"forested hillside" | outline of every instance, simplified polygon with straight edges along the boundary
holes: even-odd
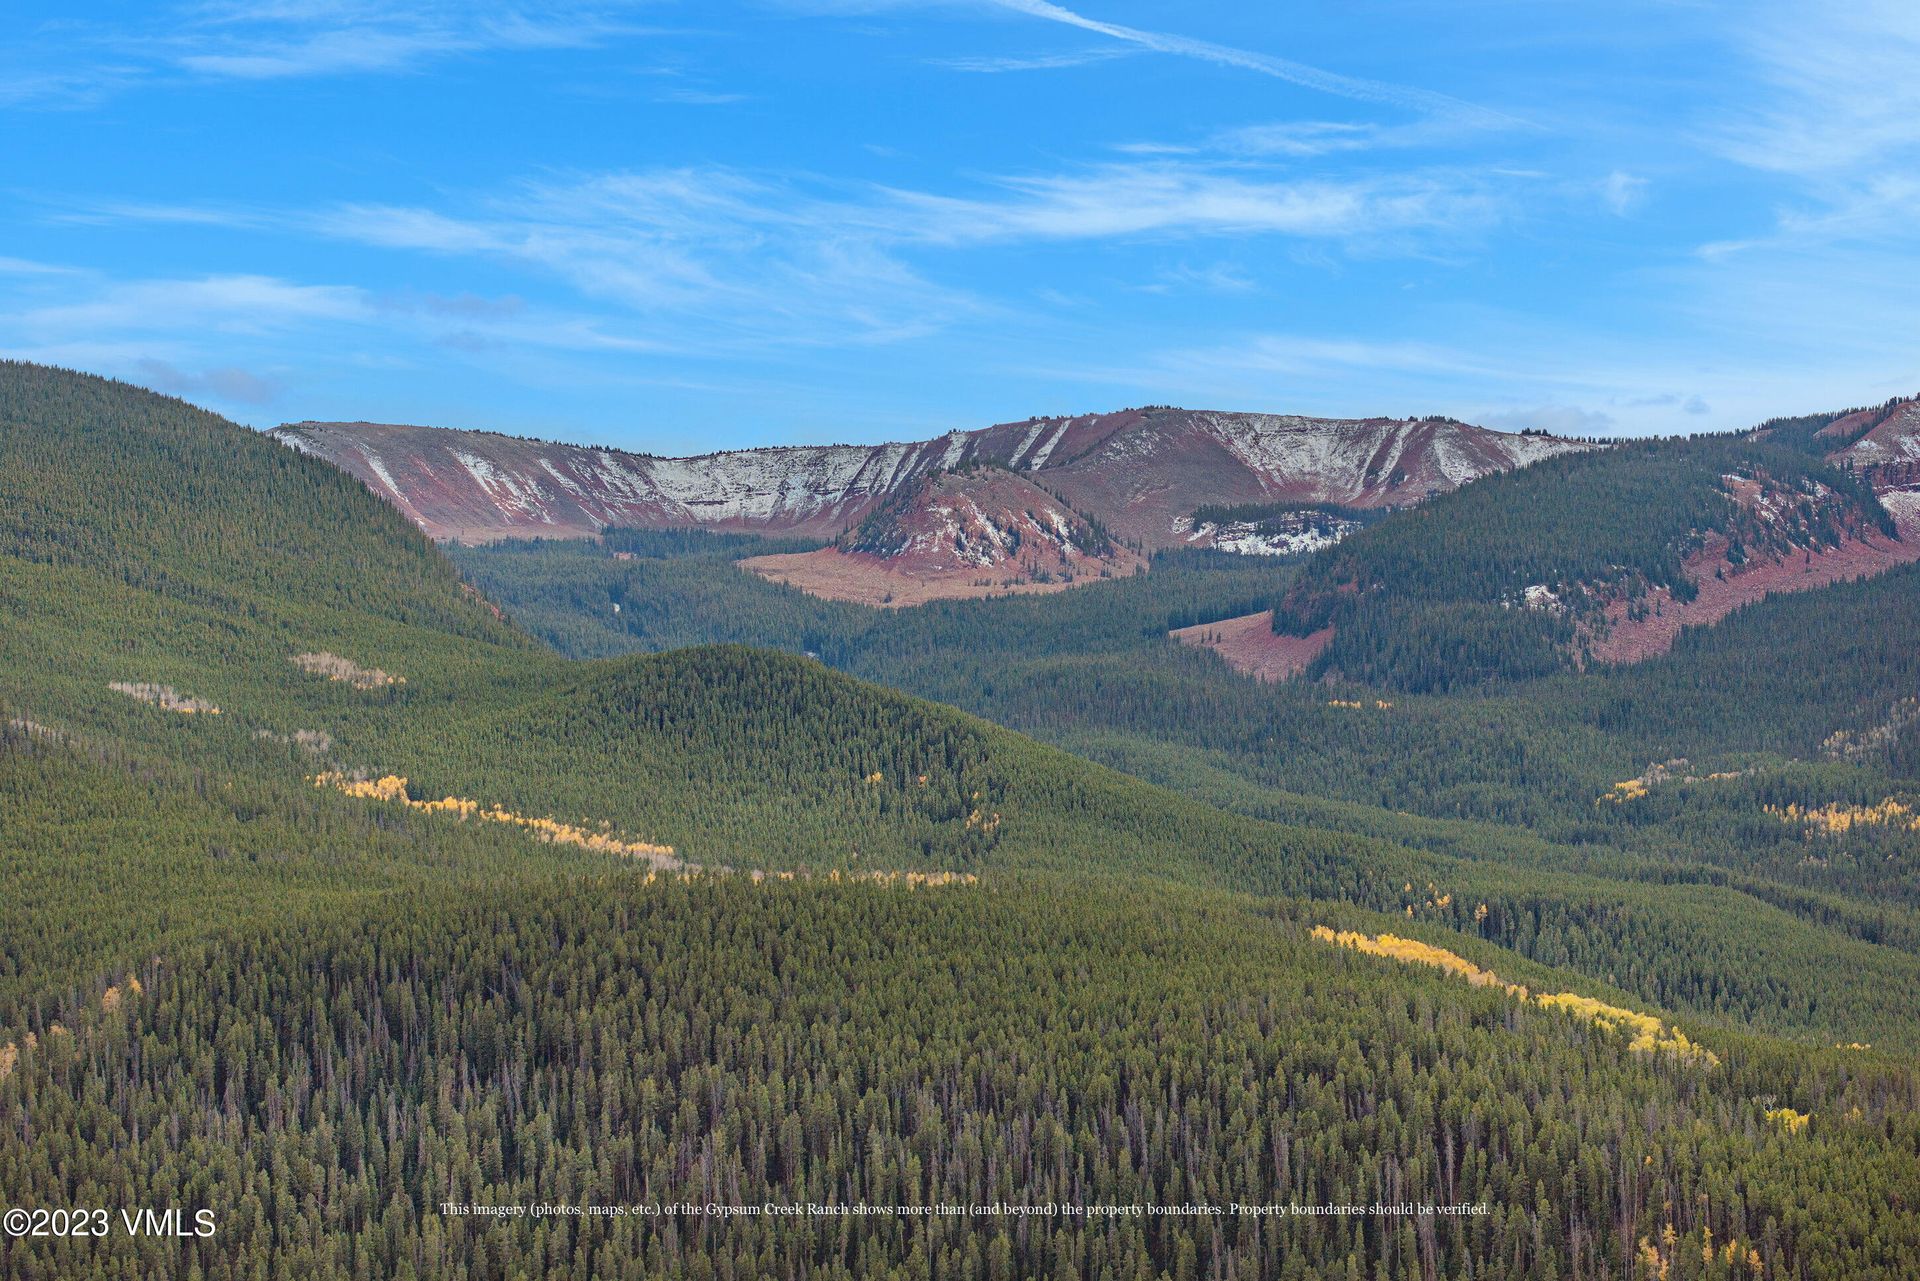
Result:
[[[1899,1277],[1915,1254],[1920,970],[1905,839],[1890,825],[1901,740],[1856,723],[1828,765],[1735,778],[1720,804],[1777,837],[1756,850],[1830,850],[1834,880],[1677,854],[1705,782],[1658,777],[1627,801],[1548,790],[1543,831],[1393,812],[1443,808],[1449,781],[1381,806],[1286,790],[1269,773],[1353,770],[1352,789],[1386,789],[1406,738],[1480,726],[1455,746],[1473,753],[1518,726],[1577,755],[1536,705],[1413,700],[1413,730],[1293,691],[1268,707],[1209,656],[1166,646],[1165,628],[1282,591],[1291,569],[1219,554],[1176,554],[1150,575],[1047,598],[940,605],[851,629],[844,611],[726,569],[701,542],[615,540],[574,583],[594,609],[548,595],[501,612],[356,481],[182,403],[75,373],[0,365],[0,877],[0,1197],[8,1206],[206,1209],[210,1235],[0,1238],[0,1273],[12,1276],[1148,1276],[1621,1274]],[[1050,720],[1061,741],[1115,734],[1113,758],[1169,789],[859,675],[889,664],[903,685],[1009,719]],[[900,1206],[1213,1206],[1223,1213],[906,1215]],[[1273,1215],[1226,1207],[1354,1202],[1468,1206],[1463,1214]],[[638,1212],[674,1204],[835,1206],[801,1217]],[[1247,735],[1245,769],[1218,767],[1233,743],[1162,758],[1179,733]],[[563,658],[517,629],[521,619],[593,641],[607,657]],[[1617,726],[1587,731],[1619,754],[1647,741],[1626,699]],[[630,1210],[497,1219],[484,1208],[515,1203]],[[1787,732],[1878,694],[1839,685]],[[537,546],[476,555],[500,566],[561,564]],[[610,650],[726,638],[821,655],[705,643],[659,655]],[[709,608],[745,582],[757,607],[730,615]],[[1167,734],[1120,733],[1118,716],[1162,719]]]
[[[1485,480],[1405,512],[1309,559],[1298,580],[1274,604],[1273,629],[1302,636],[1331,626],[1334,637],[1308,671],[1416,692],[1442,692],[1460,685],[1544,676],[1587,658],[1595,640],[1638,619],[1652,593],[1683,603],[1698,595],[1703,556],[1726,562],[1703,567],[1724,580],[1755,560],[1808,556],[1872,534],[1896,537],[1894,521],[1859,477],[1805,454],[1737,437],[1626,443]]]
[[[1812,828],[1774,811],[1915,802],[1909,724],[1920,659],[1903,639],[1920,627],[1914,569],[1751,606],[1716,627],[1684,633],[1672,653],[1635,665],[1510,685],[1491,695],[1420,696],[1326,684],[1253,685],[1210,657],[1165,642],[1168,627],[1241,612],[1283,590],[1295,569],[1260,558],[1163,553],[1152,574],[1044,600],[956,601],[893,614],[828,604],[762,583],[727,566],[755,544],[696,535],[613,533],[606,547],[538,542],[459,551],[462,567],[531,629],[572,653],[670,647],[719,638],[813,652],[831,665],[960,705],[1219,807],[1302,826],[1346,831],[1472,861],[1595,874],[1578,892],[1564,882],[1512,897],[1514,912],[1459,922],[1554,962],[1590,965],[1656,1000],[1759,1019],[1774,984],[1800,985],[1821,969],[1827,932],[1911,951],[1920,938],[1920,835],[1901,822]],[[1720,949],[1720,961],[1699,970],[1667,967],[1682,952]],[[1627,919],[1660,934],[1594,943]],[[1512,893],[1511,873],[1471,873],[1474,885]],[[1867,987],[1905,989],[1890,973]]]
[[[12,1244],[11,1276],[176,1268],[177,1274],[486,1277],[512,1274],[1012,1278],[1366,1275],[1895,1277],[1920,1247],[1920,1222],[1905,1203],[1920,1173],[1915,1083],[1907,1071],[1853,1050],[1787,1056],[1761,1040],[1718,1041],[1718,1063],[1630,1049],[1626,1035],[1427,967],[1358,955],[1310,937],[1299,905],[1027,882],[914,893],[859,885],[639,884],[627,877],[511,895],[397,901],[365,918],[213,943],[40,1044],[0,1090],[0,1181],[17,1196],[56,1200],[78,1187],[122,1187],[144,1202],[207,1205],[222,1229],[206,1239]],[[1287,1206],[1450,1206],[1448,1215],[1292,1215]],[[489,1217],[487,1207],[619,1207],[625,1214]],[[12,1124],[29,1106],[43,1148],[29,1161]],[[1176,1213],[1073,1213],[1077,1207],[1175,1206]],[[741,1217],[685,1211],[679,1205],[752,1207]],[[857,1218],[825,1207],[886,1207]]]
[[[728,569],[728,562],[758,550],[751,540],[614,531],[604,547],[575,543],[513,543],[457,551],[459,565],[517,620],[564,653],[588,656],[731,641],[813,654],[831,666],[959,706],[1028,732],[1063,738],[1119,734],[1222,753],[1229,767],[1266,785],[1419,812],[1579,830],[1595,822],[1594,797],[1656,763],[1685,756],[1706,773],[1743,767],[1758,758],[1826,759],[1834,735],[1855,743],[1849,761],[1911,779],[1913,740],[1898,733],[1906,702],[1920,692],[1920,656],[1904,639],[1920,627],[1920,593],[1914,568],[1749,605],[1715,627],[1682,631],[1670,653],[1642,662],[1438,697],[1309,681],[1263,687],[1237,677],[1213,656],[1167,643],[1168,630],[1251,612],[1293,586],[1300,563],[1213,553],[1161,553],[1151,574],[1042,600],[949,601],[895,614],[819,601]]]
[[[102,380],[19,362],[0,361],[0,545],[10,560],[102,574],[165,599],[242,609],[256,595],[284,608],[320,606],[515,646],[520,640],[449,580],[441,559],[391,507],[366,501],[362,486],[329,465],[284,448],[183,402]]]

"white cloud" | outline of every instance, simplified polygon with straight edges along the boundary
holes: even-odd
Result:
[[[0,350],[16,357],[111,371],[175,393],[237,407],[270,403],[282,390],[282,379],[255,372],[260,365],[283,366],[291,343],[309,366],[317,354],[336,360],[400,360],[403,352],[436,348],[475,353],[550,351],[649,354],[670,351],[673,344],[623,330],[611,318],[527,305],[519,298],[372,292],[348,285],[305,284],[260,275],[219,275],[174,279],[115,279],[93,272],[48,268],[32,274],[14,272],[0,288]]]
[[[1625,216],[1633,212],[1643,203],[1648,185],[1648,179],[1615,169],[1598,185],[1602,200],[1613,213],[1619,216]]]
[[[1545,324],[1534,317],[1455,308],[1422,321],[1404,315],[1393,318],[1397,337],[1304,333],[1227,333],[1209,342],[1134,353],[1124,362],[1094,358],[1080,365],[1053,362],[1024,371],[1034,376],[1127,388],[1150,400],[1344,416],[1440,412],[1502,429],[1542,428],[1575,435],[1645,435],[1740,429],[1780,414],[1814,412],[1873,402],[1920,388],[1920,352],[1907,337],[1913,326],[1882,334],[1874,344],[1845,332],[1823,347],[1761,328],[1714,333],[1684,347],[1652,349],[1634,333],[1581,331],[1572,320]],[[1718,298],[1709,305],[1732,311],[1723,324],[1766,310],[1753,300],[1731,307]],[[1804,351],[1803,360],[1786,359],[1779,352]],[[1884,323],[1888,315],[1876,310],[1870,319]]]
[[[506,7],[486,3],[430,4],[323,3],[268,6],[237,3],[206,11],[201,22],[187,24],[173,36],[176,65],[203,75],[250,79],[406,70],[431,59],[495,50],[533,50],[589,47],[636,30],[602,17],[548,6]]]
[[[1023,56],[959,56],[934,60],[934,65],[965,72],[992,74],[1038,70],[1064,69],[1106,62],[1133,55],[1136,50],[1107,47],[1044,55]]]
[[[1201,60],[1273,77],[1328,94],[1422,112],[1508,126],[1518,123],[1509,116],[1434,91],[1347,76],[1277,57],[1174,34],[1151,31],[1093,19],[1046,0],[986,0],[997,7],[1081,29],[1156,52]]]
[[[891,193],[900,209],[891,213],[900,235],[949,245],[999,240],[1071,240],[1146,235],[1282,235],[1357,241],[1380,233],[1461,228],[1491,221],[1498,207],[1494,199],[1466,184],[1449,185],[1434,178],[1406,177],[1346,180],[1260,180],[1182,162],[1112,164],[1069,174],[999,179],[1010,198],[964,198],[900,191]]]
[[[1183,264],[1162,271],[1152,283],[1140,287],[1142,292],[1165,293],[1187,290],[1226,294],[1250,292],[1257,288],[1256,282],[1234,266],[1222,262],[1198,267]]]
[[[0,107],[30,104],[63,107],[84,107],[93,105],[140,77],[143,68],[105,63],[53,70],[38,59],[53,56],[48,50],[28,50],[24,55],[14,54],[26,67],[0,65]]]
[[[218,275],[191,279],[150,280],[103,283],[87,299],[28,308],[12,318],[18,327],[50,338],[140,328],[198,327],[245,333],[258,333],[307,321],[356,319],[366,315],[365,294],[352,287],[299,285],[260,275]]]
[[[0,275],[43,277],[48,276],[61,276],[73,274],[73,269],[23,259],[0,256]]]
[[[1245,154],[1307,158],[1342,152],[1366,150],[1381,145],[1389,132],[1376,125],[1333,121],[1288,121],[1242,127],[1225,132],[1216,139],[1216,144],[1228,150]]]
[[[1492,365],[1471,352],[1425,341],[1360,339],[1288,334],[1255,334],[1210,347],[1177,349],[1164,353],[1156,362],[1158,366],[1224,373],[1247,372],[1301,376],[1333,374],[1346,379],[1359,372],[1387,372],[1503,379],[1518,376],[1520,372]]]
[[[604,0],[594,10],[548,0],[503,3],[499,0],[322,0],[311,3],[220,2],[145,6],[138,17],[110,24],[73,20],[54,28],[59,34],[27,49],[17,70],[0,68],[0,104],[91,105],[116,92],[140,85],[168,85],[184,78],[252,81],[323,76],[409,72],[443,59],[489,53],[589,48],[659,32],[619,17],[645,0]]]
[[[353,203],[314,211],[123,206],[91,206],[80,217],[277,229],[396,251],[485,259],[500,268],[534,273],[643,320],[648,338],[691,349],[774,343],[802,345],[896,341],[1003,311],[967,290],[936,281],[967,251],[994,246],[1150,238],[1167,241],[1277,237],[1368,255],[1416,250],[1422,242],[1474,232],[1502,216],[1501,198],[1468,178],[1383,176],[1344,180],[1263,178],[1247,169],[1158,158],[979,181],[975,194],[953,195],[717,168],[682,168],[543,179],[446,209]],[[1249,282],[1218,267],[1160,283],[1244,291]]]
[[[1837,178],[1820,184],[1797,206],[1783,205],[1775,211],[1774,226],[1770,232],[1740,239],[1709,242],[1697,250],[1703,259],[1718,260],[1759,250],[1808,251],[1845,242],[1857,244],[1914,242],[1918,230],[1913,212],[1920,203],[1920,178],[1904,173],[1871,173],[1850,184]]]
[[[1135,50],[1191,59],[1273,78],[1333,96],[1394,107],[1477,127],[1506,129],[1525,124],[1513,116],[1433,90],[1346,75],[1277,56],[1181,35],[1104,21],[1047,0],[963,0],[968,7],[1024,16],[1103,36]],[[787,8],[818,14],[863,14],[902,9],[952,8],[958,0],[777,0]],[[1051,58],[980,58],[964,69],[985,71],[1037,69],[1080,65],[1089,55],[1066,54]]]
[[[751,100],[747,94],[706,90],[687,87],[669,87],[654,93],[652,100],[656,102],[700,106],[732,105]]]
[[[1815,5],[1773,0],[1741,18],[1742,43],[1758,74],[1757,106],[1721,123],[1713,135],[1727,154],[1752,167],[1812,177],[1832,176],[1896,158],[1920,146],[1920,78],[1913,74],[1920,61],[1920,9],[1908,0],[1837,0]]]
[[[422,250],[440,253],[475,253],[506,252],[510,247],[507,241],[486,227],[424,209],[379,205],[349,204],[311,215],[306,221],[308,226],[321,234],[384,248]]]

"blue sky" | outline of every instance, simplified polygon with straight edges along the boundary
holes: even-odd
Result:
[[[1920,7],[1907,0],[1799,4],[1548,0],[1146,4],[1133,0],[777,0],[583,5],[202,0],[198,3],[12,4],[0,74],[0,352],[127,377],[260,425],[307,418],[431,422],[677,452],[736,445],[916,437],[1025,416],[1155,403],[1337,415],[1444,413],[1497,426],[1630,434],[1717,429],[1920,391]]]

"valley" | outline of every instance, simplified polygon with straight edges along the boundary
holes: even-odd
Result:
[[[209,1206],[232,1231],[181,1246],[101,1242],[94,1265],[273,1263],[344,1276],[358,1254],[391,1271],[420,1250],[441,1270],[480,1276],[492,1252],[540,1249],[518,1228],[448,1223],[431,1206],[449,1180],[461,1199],[992,1198],[995,1178],[1063,1196],[1058,1167],[1029,1159],[1034,1124],[1101,1198],[1358,1197],[1385,1159],[1434,1172],[1430,1195],[1510,1207],[1468,1236],[1391,1247],[1402,1262],[1514,1258],[1504,1275],[1614,1266],[1703,1231],[1787,1276],[1897,1275],[1920,1226],[1898,1193],[1920,1168],[1912,1055],[1920,1044],[1920,883],[1908,824],[1805,816],[1909,813],[1916,767],[1899,709],[1915,688],[1913,567],[1755,603],[1646,661],[1422,692],[1329,676],[1262,683],[1167,637],[1298,599],[1316,564],[1456,501],[1438,494],[1299,556],[1164,547],[1144,573],[1089,574],[1074,590],[877,609],[768,581],[737,562],[818,552],[809,541],[681,528],[438,549],[354,476],[174,400],[78,374],[0,365],[4,842],[0,1178],[44,1198],[106,1180]],[[735,1249],[831,1272],[836,1237],[815,1225],[698,1245],[677,1220],[582,1226],[563,1249],[671,1261]],[[1660,1180],[1579,1194],[1597,1221],[1660,1225],[1575,1235],[1519,1191],[1551,1176],[1560,1141],[1621,1150]],[[1214,1245],[1154,1229],[1114,1238],[1062,1225],[1008,1253],[1129,1266]],[[1288,1250],[1355,1249],[1368,1231],[1301,1223],[1230,1251],[1268,1269]],[[1459,1121],[1350,1134],[1336,1117],[1370,1099]],[[253,1228],[245,1183],[288,1197],[304,1244]],[[1564,1080],[1569,1101],[1512,1126],[1491,1119],[1545,1080]],[[863,518],[861,538],[912,540],[919,504]],[[1315,1160],[1235,1160],[1252,1135],[1315,1150]],[[1724,1178],[1751,1189],[1742,1203],[1666,1196]],[[849,1165],[856,1132],[915,1158]],[[218,1187],[182,1182],[186,1150],[229,1172]],[[342,1188],[332,1210],[299,1198],[311,1168]],[[896,1112],[843,1085],[856,1075],[917,1104]],[[1013,477],[986,467],[927,478],[927,490]],[[688,1107],[719,1089],[741,1129]],[[938,1239],[959,1258],[978,1240],[955,1224]],[[1846,1172],[1846,1204],[1821,1191],[1824,1169]],[[50,1140],[75,1156],[57,1169],[31,1155]],[[1020,526],[1023,553],[1060,548]],[[1100,536],[1061,517],[1077,548]],[[54,1256],[10,1245],[25,1268]]]

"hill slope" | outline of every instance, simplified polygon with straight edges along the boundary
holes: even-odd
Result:
[[[27,563],[103,573],[126,585],[178,600],[225,601],[236,607],[249,594],[370,616],[517,646],[522,639],[500,624],[449,574],[444,560],[387,506],[369,501],[360,487],[321,460],[306,458],[185,402],[116,382],[20,362],[0,362],[0,553]]]
[[[153,1269],[172,1275],[487,1276],[518,1274],[1000,1278],[1290,1276],[1307,1260],[1355,1276],[1364,1257],[1392,1276],[1734,1276],[1897,1279],[1920,1246],[1912,1073],[1881,1057],[1831,1050],[1793,1055],[1752,1037],[1687,1052],[1634,1048],[1631,1031],[1584,1014],[1604,1002],[1547,1004],[1428,965],[1337,947],[1292,909],[1189,893],[1032,882],[911,892],[856,885],[641,884],[629,879],[396,904],[362,918],[218,940],[176,973],[146,969],[62,1033],[25,1052],[0,1090],[0,1177],[20,1200],[48,1204],[106,1187],[154,1204],[206,1209],[218,1230],[159,1243],[114,1235],[0,1242],[15,1276]],[[1286,1205],[1361,1207],[1405,1202],[1448,1208],[1438,1213],[1286,1213]],[[581,1213],[493,1215],[492,1207],[554,1205]]]
[[[1414,691],[1494,679],[1543,675],[1584,658],[1628,661],[1665,650],[1684,624],[1711,622],[1772,591],[1802,590],[1887,569],[1920,557],[1920,528],[1900,525],[1903,503],[1890,512],[1857,475],[1797,451],[1746,440],[1717,438],[1633,443],[1496,477],[1388,519],[1313,557],[1274,610],[1274,632],[1301,638],[1332,630],[1309,670]]]
[[[220,768],[261,787],[316,775],[409,779],[414,803],[453,797],[575,825],[618,822],[629,841],[667,843],[700,864],[757,867],[872,865],[955,869],[1046,848],[1201,870],[1171,821],[1134,830],[1086,799],[1126,788],[1102,770],[957,713],[793,658],[725,648],[580,665],[556,658],[501,620],[420,533],[341,472],[203,411],[108,380],[24,365],[0,366],[0,456],[9,516],[0,530],[0,632],[6,655],[0,713],[94,750],[142,753],[197,769]],[[1218,823],[1225,848],[1253,843],[1283,879],[1293,834],[1195,813],[1178,820]],[[1013,836],[1044,828],[1029,846]]]

